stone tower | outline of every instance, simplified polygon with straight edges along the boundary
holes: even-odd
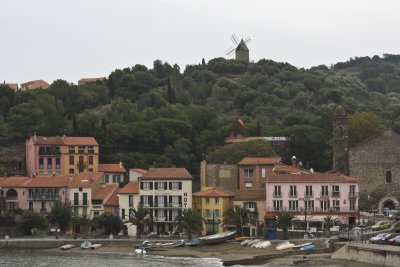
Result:
[[[333,140],[332,144],[333,156],[333,164],[332,169],[349,176],[348,152],[348,120],[347,115],[343,107],[340,104],[335,110],[332,118],[333,130]]]
[[[235,51],[235,59],[239,61],[243,61],[247,63],[249,63],[249,50],[245,42],[244,42],[242,38],[241,40]]]

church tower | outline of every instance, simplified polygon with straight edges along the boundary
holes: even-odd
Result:
[[[333,130],[333,140],[332,144],[333,156],[333,163],[332,170],[337,171],[346,175],[349,175],[348,152],[348,120],[347,115],[343,107],[340,104],[335,110],[332,118]]]

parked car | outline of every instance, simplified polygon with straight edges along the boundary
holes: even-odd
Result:
[[[400,242],[400,235],[399,233],[396,237],[389,239],[387,243],[391,245],[396,245],[396,240],[399,244]]]
[[[380,233],[382,234],[378,234],[378,235],[371,238],[370,237],[369,243],[374,243],[374,244],[378,243],[380,239],[384,237],[386,234],[387,233]]]
[[[380,239],[378,241],[379,244],[386,244],[388,243],[388,239],[389,240],[399,235],[399,234],[394,233],[391,233],[387,234]]]
[[[390,228],[390,225],[388,221],[380,221],[376,223],[370,228],[374,231],[383,230]]]

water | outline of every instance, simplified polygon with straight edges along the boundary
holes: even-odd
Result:
[[[214,258],[165,257],[149,255],[142,256],[131,253],[126,254],[106,253],[70,253],[43,251],[33,250],[35,251],[16,251],[6,250],[4,251],[0,251],[0,266],[26,266],[33,267],[56,266],[69,266],[67,267],[77,266],[81,267],[92,266],[100,267],[105,266],[121,267],[130,266],[153,267],[159,266],[168,267],[190,266],[203,267],[218,267],[223,266],[221,260]]]

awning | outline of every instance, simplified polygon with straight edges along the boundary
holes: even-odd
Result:
[[[313,215],[307,215],[306,219],[310,222],[324,222],[324,218],[327,216]],[[305,216],[303,215],[297,215],[299,216],[295,216],[294,221],[305,221]],[[330,217],[334,220],[339,220],[339,217],[337,216],[332,216]]]

